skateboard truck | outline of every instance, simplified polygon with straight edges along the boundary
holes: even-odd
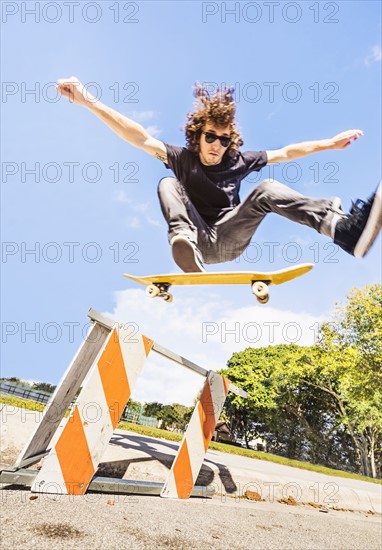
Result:
[[[171,284],[167,283],[154,283],[147,286],[145,291],[147,296],[152,298],[156,297],[160,297],[165,301],[169,303],[173,301],[173,295],[167,291],[170,288]]]
[[[272,282],[270,281],[259,281],[253,280],[255,281],[251,281],[251,286],[252,292],[256,297],[259,303],[264,304],[266,304],[269,300],[269,294],[268,285]]]

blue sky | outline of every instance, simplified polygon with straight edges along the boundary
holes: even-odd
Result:
[[[212,270],[275,270],[301,262],[315,262],[314,272],[292,283],[271,289],[271,300],[267,306],[259,306],[246,287],[175,288],[173,304],[147,300],[142,289],[122,277],[122,273],[145,274],[177,271],[167,243],[166,229],[155,191],[160,177],[171,174],[164,165],[121,140],[88,111],[57,97],[53,85],[57,79],[76,75],[104,103],[143,124],[155,136],[171,144],[184,145],[182,128],[188,111],[193,109],[193,82],[236,85],[237,119],[245,142],[243,150],[275,149],[297,141],[327,138],[347,129],[361,128],[365,136],[345,151],[327,151],[304,159],[250,176],[242,185],[242,199],[257,182],[271,175],[301,192],[318,197],[340,196],[347,211],[351,199],[368,197],[381,177],[381,7],[379,2],[274,2],[274,13],[265,2],[146,2],[47,2],[2,2],[2,265],[2,375],[57,383],[81,341],[90,306],[120,321],[127,322],[165,346],[211,369],[223,368],[232,352],[253,345],[280,343],[312,344],[315,324],[328,317],[336,302],[343,301],[350,288],[381,281],[381,237],[365,260],[356,260],[333,246],[329,240],[309,229],[270,214],[260,227],[248,252],[235,262],[208,267]],[[136,400],[190,403],[203,381],[153,356],[134,394]]]

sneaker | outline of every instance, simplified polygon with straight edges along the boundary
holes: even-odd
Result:
[[[176,235],[171,239],[172,253],[173,257],[177,265],[186,273],[193,272],[203,272],[205,271],[201,262],[200,255],[195,245],[186,237],[180,235]]]
[[[337,225],[338,221],[344,217],[346,216],[343,212],[341,204],[341,199],[338,197],[333,197],[332,200],[332,206],[333,216],[331,221],[329,230],[331,239],[332,238],[334,238],[336,225]]]
[[[376,238],[382,226],[382,181],[375,192],[366,202],[359,199],[353,204],[350,213],[346,216],[338,221],[335,228],[334,242],[347,252],[357,257],[361,258],[366,255]]]

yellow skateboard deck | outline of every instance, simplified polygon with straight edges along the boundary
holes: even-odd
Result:
[[[269,300],[268,290],[268,286],[273,284],[278,285],[296,278],[310,271],[314,266],[314,264],[306,263],[276,271],[270,272],[241,271],[233,272],[212,272],[182,273],[142,276],[136,276],[128,274],[122,274],[126,277],[136,282],[146,286],[146,294],[150,297],[162,297],[166,302],[171,302],[173,297],[168,291],[172,285],[239,284],[250,284],[252,292],[260,303],[265,303]]]

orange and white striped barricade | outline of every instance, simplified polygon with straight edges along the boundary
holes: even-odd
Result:
[[[122,326],[115,324],[94,362],[84,386],[74,405],[70,415],[58,436],[56,441],[31,487],[32,492],[67,494],[84,494],[100,462],[106,448],[130,397],[131,391],[141,371],[145,361],[153,345],[153,341],[138,332],[132,337],[131,332]]]
[[[92,322],[91,329],[57,387],[46,408],[39,424],[19,456],[14,466],[0,472],[0,483],[30,486],[33,492],[83,495],[88,487],[99,492],[109,492],[160,495],[164,497],[185,498],[192,496],[212,496],[214,492],[210,487],[196,487],[195,483],[229,390],[245,398],[247,393],[216,373],[205,369],[138,333],[131,335],[127,325],[118,324],[90,308],[88,315]],[[131,391],[151,350],[183,367],[187,368],[206,378],[202,395],[196,406],[165,485],[161,483],[135,480],[125,480],[94,476],[106,447],[130,397]],[[70,418],[64,419],[65,413],[82,384],[82,389],[72,408]],[[46,456],[40,471],[25,469]]]
[[[189,498],[198,476],[226,399],[230,386],[230,381],[213,371],[209,371],[201,396],[195,407],[177,454],[172,465],[169,475],[161,493],[161,497],[183,499]]]

